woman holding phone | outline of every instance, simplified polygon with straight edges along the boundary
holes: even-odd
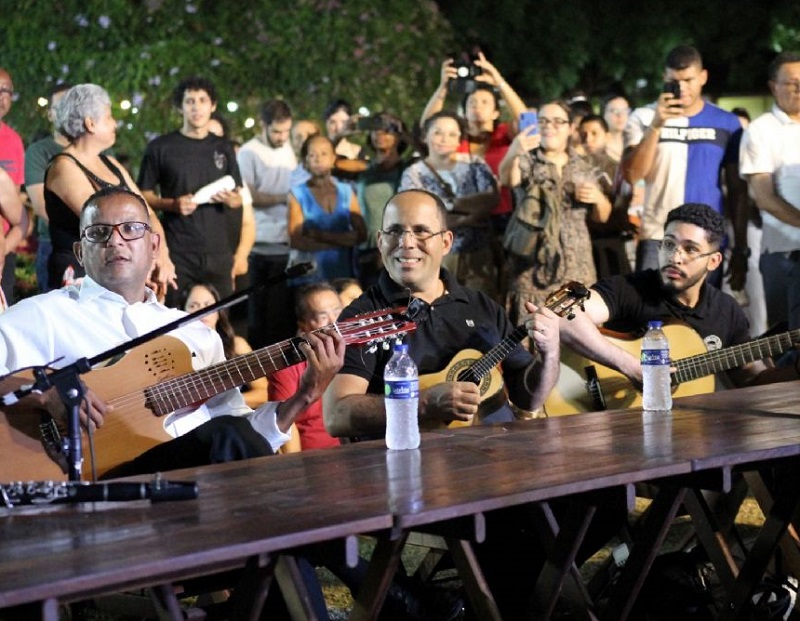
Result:
[[[466,130],[462,136],[456,153],[467,160],[476,156],[482,158],[496,177],[499,173],[499,166],[518,131],[522,114],[527,111],[526,105],[497,69],[480,50],[475,50],[468,61],[475,79],[463,80],[458,75],[456,59],[448,58],[442,63],[440,82],[423,111],[420,122],[421,127],[433,115],[443,110],[448,93],[463,95],[460,103],[466,122]],[[501,183],[499,187],[499,199],[490,214],[489,219],[492,231],[491,240],[492,261],[498,278],[498,289],[502,297],[505,287],[504,270],[506,259],[502,246],[502,238],[513,207],[512,196],[509,188]],[[505,102],[511,122],[500,122],[500,99]]]
[[[467,127],[457,152],[482,157],[494,174],[498,176],[500,164],[518,130],[521,115],[527,111],[526,105],[515,91],[504,79],[496,67],[478,50],[471,61],[474,66],[473,73],[478,72],[474,79],[467,82],[464,89],[452,87],[459,81],[455,59],[449,58],[442,63],[440,83],[422,113],[421,125],[434,114],[442,110],[449,92],[465,90],[461,103]],[[500,200],[492,212],[492,225],[501,235],[513,206],[510,192],[507,187],[500,187]],[[508,123],[500,121],[500,98],[504,101],[512,121]]]
[[[506,305],[513,322],[522,316],[524,302],[530,300],[539,305],[565,282],[575,280],[587,285],[595,282],[596,274],[587,219],[605,223],[611,214],[610,183],[600,183],[598,170],[592,160],[575,152],[570,145],[572,114],[568,105],[561,101],[551,101],[540,108],[538,115],[538,134],[531,128],[518,134],[500,167],[501,182],[519,191],[518,211],[530,199],[548,214],[542,213],[542,228],[552,235],[554,247],[550,264],[541,265],[534,256],[517,256],[509,253],[507,266],[509,283]]]

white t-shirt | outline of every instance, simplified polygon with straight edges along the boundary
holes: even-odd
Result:
[[[767,173],[772,175],[777,194],[796,208],[800,210],[800,123],[792,120],[775,104],[771,111],[763,114],[749,124],[743,135],[740,153],[740,173],[743,178],[754,174]],[[762,211],[763,225],[762,252],[786,252],[800,249],[800,227],[793,227]]]
[[[236,156],[243,182],[253,193],[274,194],[287,194],[291,188],[292,174],[297,166],[296,157],[289,141],[285,142],[281,147],[275,148],[265,143],[259,138],[253,138],[243,145]],[[281,244],[288,245],[288,204],[281,204],[266,208],[255,207],[256,233],[256,244]]]

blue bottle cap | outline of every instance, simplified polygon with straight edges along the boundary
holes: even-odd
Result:
[[[648,329],[655,328],[661,328],[663,325],[663,321],[657,320],[652,320],[648,322]]]
[[[395,343],[393,351],[399,353],[408,353],[408,345],[405,343]]]

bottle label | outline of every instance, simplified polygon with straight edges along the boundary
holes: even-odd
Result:
[[[385,381],[385,397],[393,399],[414,399],[419,397],[419,385],[418,380],[394,380],[392,381]]]
[[[641,352],[641,364],[650,366],[663,365],[670,366],[669,349],[643,349]]]

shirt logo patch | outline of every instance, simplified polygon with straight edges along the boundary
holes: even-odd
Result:
[[[227,159],[225,154],[215,151],[214,154],[214,163],[218,170],[224,170],[227,163]]]

